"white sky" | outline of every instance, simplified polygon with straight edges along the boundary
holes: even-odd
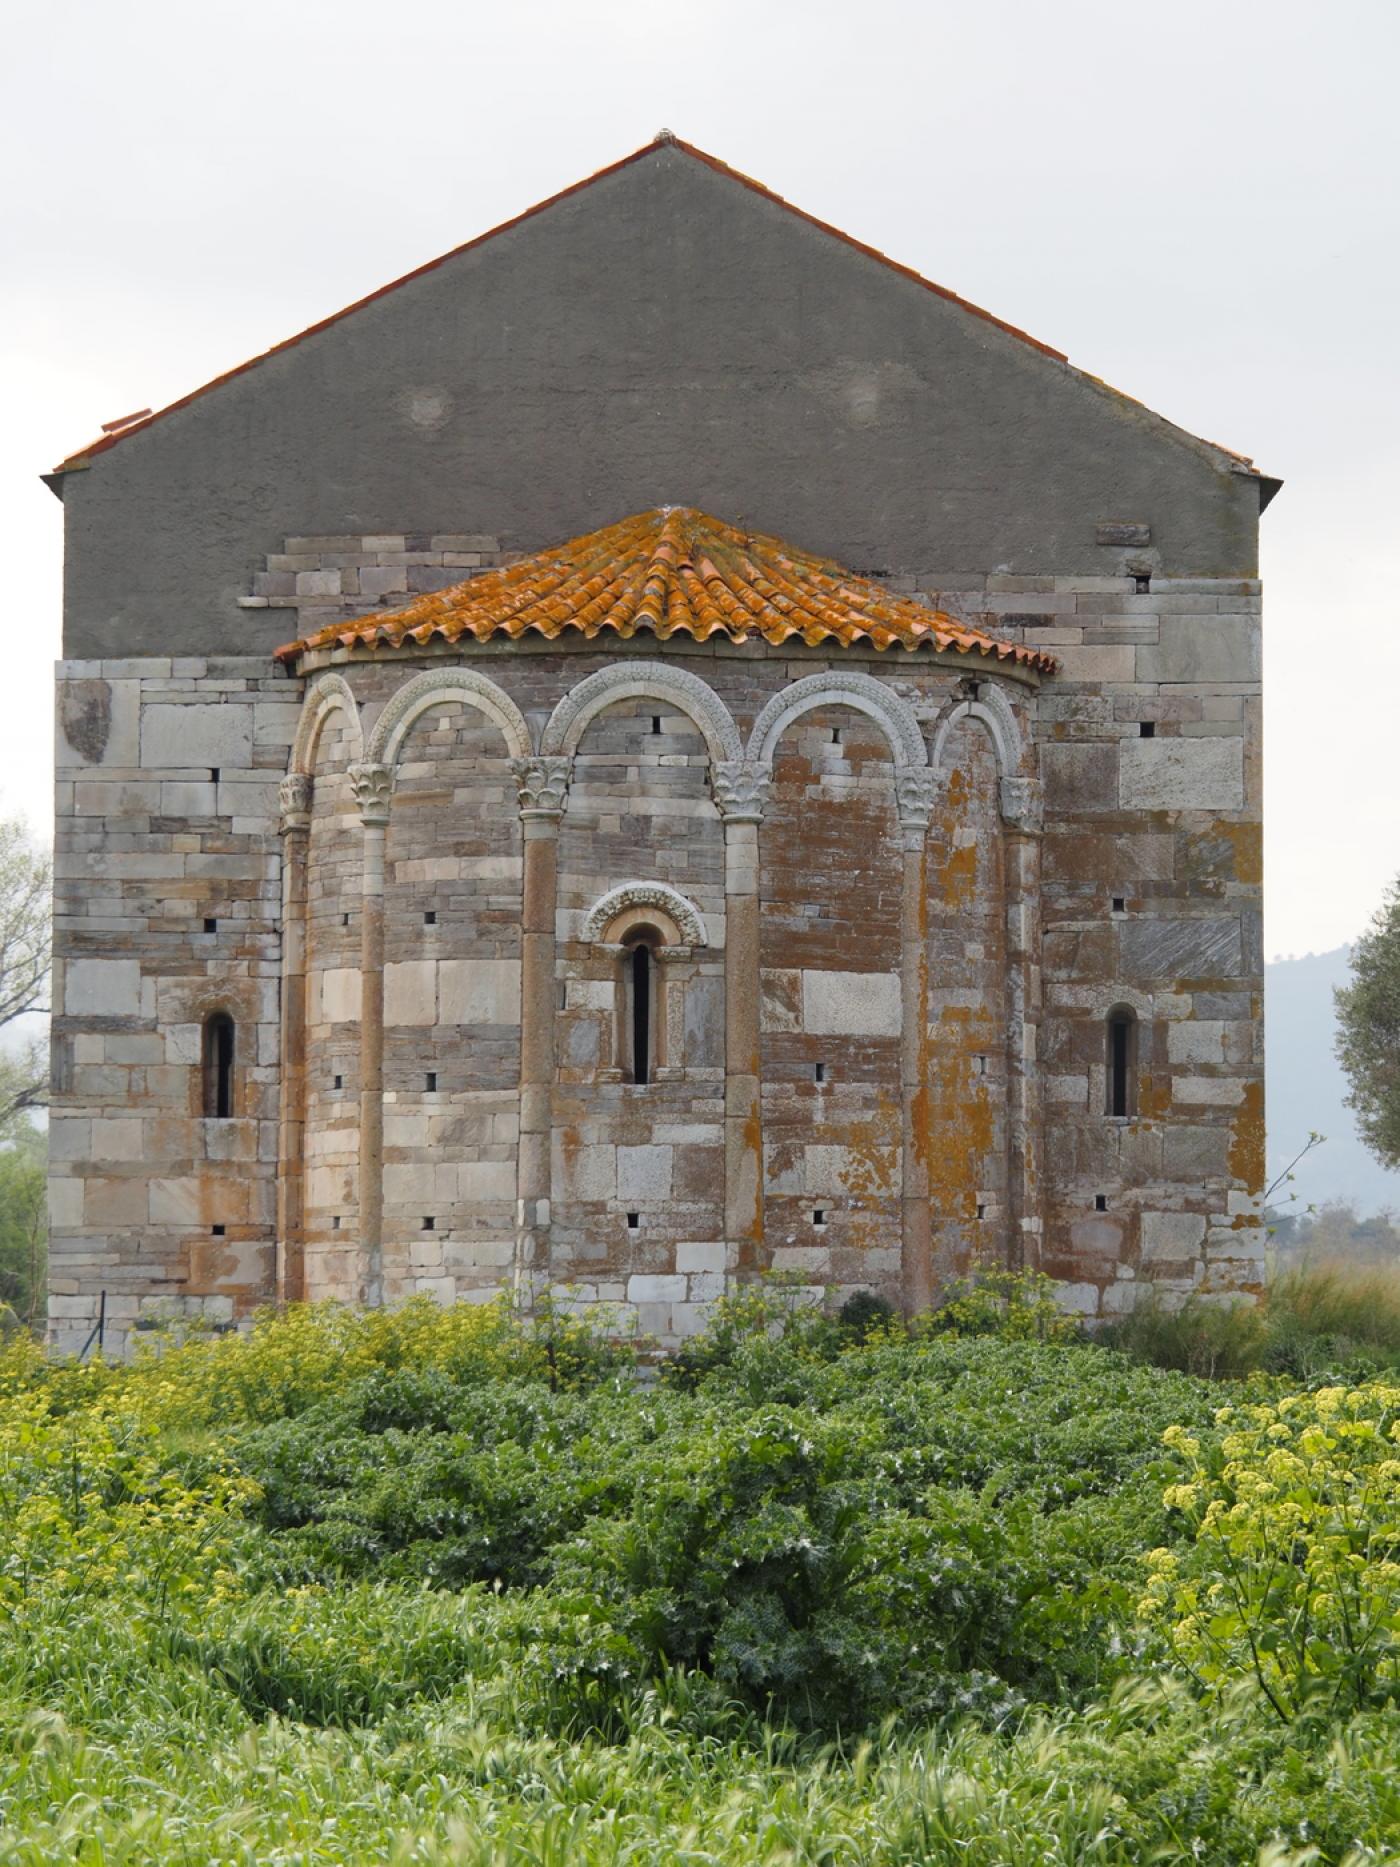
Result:
[[[1400,329],[1400,116],[1395,103],[1400,7],[1390,0],[861,0],[491,0],[334,0],[7,0],[0,82],[0,548],[7,594],[6,677],[0,685],[0,806],[49,831],[51,665],[60,641],[61,508],[34,476],[92,437],[102,421],[163,402],[645,142],[662,125],[1054,346],[1189,429],[1243,451],[1288,483],[1265,519],[1269,955],[1328,948],[1356,935],[1400,865],[1396,709],[1400,694]]]

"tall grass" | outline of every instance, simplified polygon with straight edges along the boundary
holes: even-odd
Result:
[[[1210,1379],[1239,1379],[1261,1371],[1310,1381],[1333,1376],[1357,1377],[1400,1369],[1400,1268],[1325,1260],[1288,1268],[1275,1277],[1258,1303],[1192,1298],[1175,1310],[1151,1298],[1102,1333],[1100,1340],[1150,1364]]]

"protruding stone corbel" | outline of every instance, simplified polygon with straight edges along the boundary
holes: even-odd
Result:
[[[1039,835],[1043,829],[1043,793],[1036,779],[1018,776],[1007,776],[1000,779],[1000,809],[1002,818],[1008,827],[1026,835]]]
[[[772,780],[772,764],[753,760],[741,759],[711,762],[711,786],[715,804],[722,819],[727,822],[761,822]]]
[[[354,763],[348,767],[348,775],[355,800],[360,812],[362,825],[366,828],[385,828],[388,822],[393,780],[392,769],[386,765],[370,761]]]
[[[564,812],[572,771],[573,760],[571,755],[540,755],[509,759],[509,765],[518,785],[520,815],[522,819],[559,819]]]
[[[900,826],[906,830],[927,831],[936,796],[936,781],[934,772],[926,765],[896,765],[894,777],[897,807]]]
[[[313,796],[313,779],[308,773],[293,773],[282,779],[279,788],[280,830],[283,834],[308,830]]]

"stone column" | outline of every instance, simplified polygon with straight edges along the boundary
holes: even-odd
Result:
[[[1043,1226],[1039,1180],[1042,1146],[1043,1112],[1037,1056],[1038,1027],[1041,1015],[1041,836],[1043,825],[1043,801],[1039,784],[1033,778],[1009,777],[1000,780],[1000,806],[1006,833],[1007,888],[1008,1050],[1008,1133],[1009,1269],[1039,1268]]]
[[[280,1077],[277,1200],[276,1295],[281,1304],[304,1298],[304,1159],[306,1028],[306,873],[313,781],[309,774],[293,773],[282,781],[279,794],[283,846]]]
[[[385,839],[392,788],[392,770],[383,764],[363,762],[350,766],[348,774],[362,820],[362,894],[359,1169],[358,1195],[361,1262],[361,1302],[372,1308],[383,1303],[383,1067]]]
[[[927,766],[897,766],[894,776],[903,856],[901,911],[901,1256],[903,1301],[906,1314],[913,1315],[930,1308],[933,1294],[929,1177],[931,1134],[928,1043],[929,1006],[928,999],[927,838],[935,794],[934,774]]]
[[[510,765],[518,783],[522,829],[522,919],[520,1077],[515,1279],[518,1288],[527,1298],[550,1281],[549,1233],[551,1221],[552,1094],[555,1068],[557,850],[559,828],[566,802],[573,758],[558,755],[511,759]]]
[[[727,1264],[732,1272],[760,1269],[763,1234],[763,1161],[761,1124],[760,947],[758,872],[758,832],[772,769],[743,760],[713,762],[711,773],[713,795],[723,822],[725,838],[725,1187],[724,1220]]]

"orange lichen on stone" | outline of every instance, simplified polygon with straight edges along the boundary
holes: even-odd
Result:
[[[1241,1105],[1233,1123],[1231,1144],[1228,1157],[1230,1172],[1245,1188],[1255,1192],[1263,1189],[1265,1174],[1264,1084],[1256,1078],[1245,1083]]]
[[[775,538],[746,532],[693,509],[664,507],[645,512],[543,552],[419,598],[402,610],[337,622],[275,652],[286,662],[317,651],[391,649],[536,634],[552,639],[572,630],[591,640],[606,630],[625,640],[644,630],[663,640],[679,633],[701,643],[718,636],[740,644],[755,637],[775,646],[796,639],[806,643],[936,649],[1050,673],[1057,666],[1051,656],[992,636]]]

